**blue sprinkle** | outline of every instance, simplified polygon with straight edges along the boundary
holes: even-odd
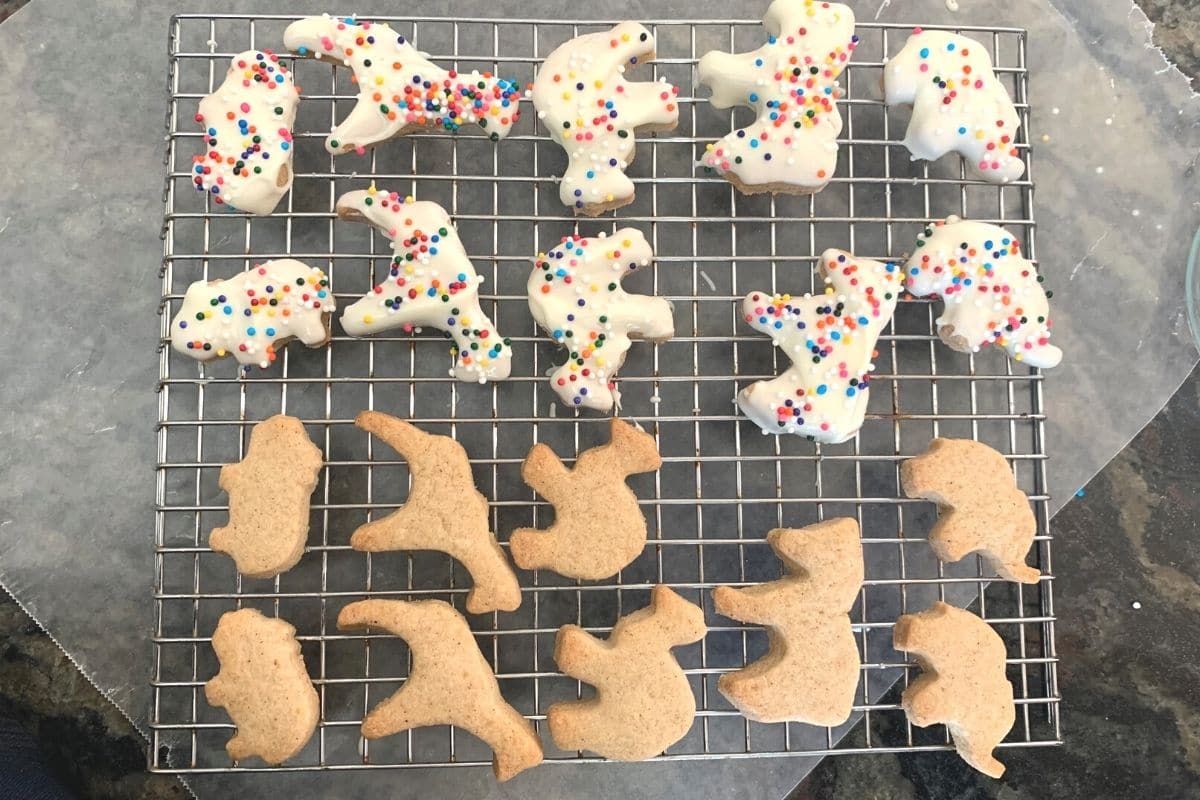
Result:
[[[920,56],[923,58],[928,58],[930,52],[928,48],[922,48],[920,51]]]
[[[825,395],[827,392],[827,386],[823,384],[817,387],[817,395]]]

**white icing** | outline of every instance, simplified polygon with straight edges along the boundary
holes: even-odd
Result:
[[[620,285],[625,276],[653,261],[653,252],[640,230],[625,227],[608,236],[602,233],[597,238],[565,237],[561,245],[537,257],[527,288],[532,316],[559,345],[568,348],[568,361],[553,371],[551,385],[565,404],[608,412],[620,398],[614,381],[634,337],[660,343],[674,335],[672,308],[666,299],[627,294]]]
[[[894,313],[903,281],[899,265],[858,258],[844,251],[832,249],[823,252],[820,265],[825,277],[826,291],[818,295],[806,294],[800,298],[752,291],[743,302],[744,318],[753,328],[772,337],[772,341],[792,362],[792,366],[777,378],[751,384],[737,395],[738,406],[765,432],[796,434],[834,445],[852,438],[863,424],[869,396],[869,384],[877,340]]]
[[[535,78],[530,94],[539,116],[551,136],[567,153],[569,164],[559,186],[560,200],[578,213],[593,213],[627,204],[634,198],[634,185],[623,172],[635,155],[635,130],[643,126],[674,128],[678,121],[677,88],[663,81],[630,83],[624,79],[625,66],[654,56],[655,41],[645,26],[632,22],[623,22],[606,32],[587,34],[563,43],[546,58]]]
[[[520,89],[514,82],[480,72],[460,73],[441,69],[387,24],[324,15],[305,18],[289,25],[283,34],[286,47],[295,53],[329,59],[353,70],[359,90],[358,100],[348,117],[336,126],[326,140],[326,149],[331,153],[358,151],[423,126],[456,130],[464,124],[473,123],[484,129],[495,140],[506,136],[519,117]]]
[[[952,215],[943,223],[937,223],[926,228],[916,250],[905,266],[905,283],[909,292],[918,297],[937,295],[946,303],[943,312],[936,322],[939,335],[951,348],[965,352],[977,352],[985,345],[994,343],[1004,348],[1014,359],[1035,367],[1049,368],[1057,365],[1063,356],[1060,349],[1048,343],[1052,326],[1047,298],[1034,265],[1020,255],[1020,242],[1003,228],[989,224],[964,220]]]
[[[232,354],[240,364],[267,367],[275,358],[282,340],[298,339],[310,347],[322,346],[329,341],[328,317],[337,307],[324,272],[293,259],[281,259],[263,263],[229,279],[210,282],[198,281],[189,286],[182,304],[171,324],[171,343],[175,351],[201,361],[208,361]]]
[[[435,203],[400,197],[397,193],[376,190],[373,184],[370,189],[350,192],[337,199],[336,210],[340,217],[370,223],[392,241],[393,258],[388,276],[362,299],[345,309],[340,321],[347,333],[358,337],[397,328],[407,331],[428,326],[442,331],[455,343],[450,351],[456,362],[449,373],[461,381],[482,383],[508,378],[511,368],[511,345],[501,337],[479,303],[479,287],[483,280],[476,272],[445,209]]]
[[[935,160],[950,152],[961,153],[974,176],[996,183],[1005,183],[1020,178],[1024,171],[1024,164],[1014,144],[1020,119],[1005,88],[994,72],[988,49],[981,43],[963,36],[943,31],[922,31],[918,27],[899,53],[886,64],[883,77],[885,101],[888,105],[911,104],[914,110],[903,142],[916,159]]]
[[[702,165],[734,179],[748,191],[762,191],[782,183],[804,192],[818,191],[828,183],[836,168],[842,120],[836,102],[843,94],[837,81],[857,44],[854,13],[844,4],[794,0],[774,0],[762,22],[770,36],[767,44],[752,52],[737,54],[716,51],[707,53],[698,64],[698,80],[712,89],[711,105],[721,109],[741,105],[754,109],[757,119],[751,126],[735,131],[707,147]]]
[[[213,202],[258,215],[269,215],[292,184],[292,133],[299,97],[291,75],[269,51],[248,50],[233,57],[223,83],[200,101],[196,121],[205,127],[205,153],[193,157],[193,182],[197,189],[209,193]]]

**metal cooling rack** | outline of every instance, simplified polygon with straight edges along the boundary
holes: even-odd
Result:
[[[496,145],[472,133],[427,132],[383,145],[365,156],[327,157],[320,141],[354,101],[348,72],[306,60],[293,64],[304,97],[298,122],[294,188],[271,218],[255,218],[216,209],[190,185],[190,157],[201,145],[194,107],[220,81],[231,55],[250,47],[280,48],[288,17],[181,15],[171,21],[156,491],[155,652],[150,769],[167,772],[215,772],[266,768],[230,763],[222,747],[234,728],[224,711],[208,707],[201,687],[218,669],[209,639],[222,612],[249,605],[294,623],[321,702],[320,726],[307,749],[278,770],[462,766],[490,763],[490,752],[470,735],[435,727],[366,743],[357,732],[362,715],[401,684],[408,665],[405,644],[394,637],[337,631],[338,609],[361,597],[440,597],[462,607],[466,575],[441,554],[358,554],[347,543],[356,526],[403,503],[408,479],[402,460],[351,425],[357,411],[374,407],[459,438],[473,458],[478,486],[492,499],[493,527],[503,542],[518,525],[546,525],[550,511],[519,479],[520,464],[532,443],[545,440],[564,458],[606,439],[603,418],[558,406],[544,376],[559,355],[529,317],[524,292],[531,257],[576,230],[588,235],[629,223],[645,230],[655,247],[657,265],[626,283],[631,290],[668,296],[675,305],[677,337],[662,345],[635,344],[621,376],[625,415],[655,435],[665,459],[661,472],[632,480],[650,522],[650,542],[642,557],[609,583],[584,585],[547,573],[521,573],[525,602],[517,612],[470,618],[507,698],[542,730],[547,705],[585,690],[555,670],[553,634],[568,621],[605,634],[621,614],[646,604],[651,585],[665,582],[705,608],[711,629],[705,641],[676,651],[695,689],[699,712],[691,732],[661,759],[811,755],[949,749],[946,732],[909,727],[892,684],[907,681],[912,666],[889,647],[894,617],[940,598],[974,607],[1005,639],[1020,713],[1005,748],[1060,743],[1041,375],[991,352],[975,357],[950,352],[933,336],[934,303],[906,298],[881,339],[867,422],[854,442],[823,447],[791,437],[765,437],[735,413],[736,389],[786,368],[769,341],[741,324],[735,303],[750,289],[807,291],[820,250],[840,246],[870,258],[902,257],[926,221],[953,213],[1004,224],[1035,252],[1032,175],[1003,187],[972,181],[956,159],[914,164],[899,141],[907,113],[884,108],[878,90],[883,60],[902,46],[908,26],[860,23],[860,45],[845,75],[840,163],[831,186],[813,197],[747,197],[693,167],[706,145],[744,116],[716,111],[694,93],[696,60],[709,49],[752,50],[764,40],[759,20],[651,20],[659,57],[639,70],[681,86],[679,129],[642,140],[630,173],[639,189],[635,204],[598,220],[577,220],[559,205],[554,180],[566,160],[537,124],[530,105],[510,137]],[[383,187],[439,201],[450,210],[485,284],[485,308],[514,345],[514,377],[482,388],[449,380],[445,341],[435,335],[335,336],[326,350],[290,346],[273,367],[240,380],[231,360],[201,368],[165,347],[170,321],[191,281],[233,275],[259,261],[291,254],[330,273],[339,304],[353,302],[389,262],[388,244],[365,226],[335,221],[334,199],[373,180]],[[863,655],[861,687],[851,722],[836,729],[748,723],[716,692],[716,678],[765,652],[766,633],[715,615],[708,592],[713,586],[774,579],[780,570],[764,541],[768,529],[854,515],[862,527],[868,574],[852,616]],[[977,559],[947,566],[934,561],[924,538],[935,516],[929,504],[902,498],[898,464],[937,435],[980,438],[1006,454],[1038,514],[1037,561],[1045,576],[1037,586],[993,582]],[[216,486],[220,465],[242,458],[254,422],[281,411],[301,417],[327,460],[314,500],[309,546],[300,566],[274,580],[242,579],[229,560],[205,547],[209,530],[225,521],[227,497]],[[541,57],[567,38],[609,25],[548,20],[426,19],[385,18],[443,64],[494,71],[528,83]],[[1023,118],[1017,146],[1030,165],[1025,31],[954,27],[988,46]],[[548,763],[596,760],[557,750],[544,734]]]

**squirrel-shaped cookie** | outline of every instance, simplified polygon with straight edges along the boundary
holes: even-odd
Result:
[[[405,458],[412,478],[411,491],[404,505],[384,518],[364,524],[352,534],[350,544],[354,549],[367,552],[406,550],[432,550],[446,553],[463,564],[472,577],[473,586],[466,598],[466,610],[472,614],[515,610],[521,604],[521,593],[516,576],[490,529],[488,500],[476,489],[467,454],[462,446],[451,437],[429,434],[406,422],[375,411],[362,411],[354,419],[357,426],[382,439]]]
[[[300,752],[313,734],[320,716],[319,697],[306,671],[294,627],[282,619],[265,617],[255,609],[247,608],[222,614],[212,639],[212,644],[220,664],[220,672],[205,684],[205,697],[211,705],[225,708],[237,727],[237,732],[226,744],[227,754],[237,762],[256,755],[271,765],[279,764]]]
[[[769,544],[783,562],[788,574],[778,580],[742,589],[721,586],[712,591],[716,612],[733,619],[767,626],[769,649],[766,655],[742,669],[720,676],[718,690],[747,718],[759,722],[797,721],[830,727],[844,723],[850,716],[860,671],[860,660],[848,613],[860,591],[864,575],[863,552],[856,520],[840,517],[798,529],[773,529],[768,535]]]
[[[988,564],[1005,580],[1031,584],[1039,582],[1040,572],[1024,562],[1033,544],[1037,523],[1026,495],[1017,488],[1011,468],[1003,455],[983,443],[971,440],[934,438],[924,454],[905,460],[901,466],[901,480],[905,495],[932,501],[938,505],[939,517],[929,535],[929,543],[938,559],[951,564],[974,552],[980,552]]]
[[[539,443],[532,448],[522,468],[523,479],[555,507],[555,521],[548,530],[520,528],[511,535],[510,544],[513,560],[523,569],[548,569],[569,577],[594,580],[610,577],[629,564],[643,551],[647,537],[647,525],[636,496],[624,481],[629,475],[657,470],[662,464],[653,436],[613,417],[610,424],[610,443],[581,452],[573,468],[568,469],[547,445]]]
[[[311,441],[300,420],[286,415],[276,415],[255,425],[251,433],[248,452],[241,462],[222,466],[218,485],[229,494],[229,523],[211,531],[209,543],[212,550],[229,555],[242,575],[253,578],[271,578],[293,568],[303,555],[309,529],[310,497],[316,486],[323,462],[322,452]]]
[[[1002,777],[1005,767],[991,754],[1015,723],[1014,690],[1005,673],[1006,649],[1001,637],[988,625],[972,613],[938,601],[924,612],[901,616],[895,625],[893,639],[895,649],[913,654],[924,673],[911,681],[903,693],[901,703],[911,723],[921,728],[944,722],[949,730],[958,754],[974,768],[994,778]]]
[[[540,740],[531,723],[503,699],[495,675],[479,649],[467,622],[451,605],[439,600],[411,601],[367,600],[348,604],[338,615],[339,630],[359,630],[367,627],[385,630],[405,640],[411,653],[412,666],[402,688],[370,710],[362,724],[362,735],[367,739],[376,739],[414,728],[437,725],[452,725],[464,729],[483,740],[494,752],[493,770],[498,780],[504,781],[544,760]]]
[[[588,750],[613,760],[634,761],[652,758],[683,737],[689,731],[697,711],[691,684],[669,649],[701,640],[706,632],[703,610],[663,585],[655,586],[651,594],[651,605],[619,619],[607,640],[600,640],[575,625],[562,626],[557,634],[554,660],[563,672],[597,688],[595,698],[553,704],[547,711],[548,727],[557,746],[565,750]]]

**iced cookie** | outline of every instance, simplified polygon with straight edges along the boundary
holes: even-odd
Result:
[[[448,604],[439,600],[412,601],[368,600],[348,604],[338,615],[339,630],[383,629],[405,640],[410,650],[412,665],[401,688],[369,711],[362,723],[362,736],[367,739],[377,739],[421,726],[448,725],[462,728],[484,741],[494,752],[493,771],[498,780],[504,781],[544,760],[540,740],[531,723],[503,699],[495,675],[479,649],[466,620]]]
[[[835,726],[844,723],[850,716],[860,671],[859,653],[848,614],[861,588],[864,575],[863,552],[856,520],[842,517],[797,529],[773,529],[768,535],[769,544],[783,562],[788,575],[778,580],[743,589],[721,586],[712,591],[716,612],[736,620],[767,626],[769,649],[766,655],[742,669],[721,675],[718,690],[747,718],[759,722],[799,721],[814,725]]]
[[[1014,359],[1032,367],[1051,368],[1061,362],[1062,350],[1049,343],[1052,327],[1048,299],[1035,266],[1021,255],[1019,241],[1001,227],[952,217],[926,227],[905,267],[905,287],[916,297],[935,295],[942,298],[945,308],[936,322],[939,337],[949,347],[960,352],[975,352],[992,343],[1004,349]]]
[[[248,452],[241,462],[222,466],[218,485],[229,494],[229,524],[212,531],[209,542],[212,549],[232,557],[239,573],[252,578],[271,578],[292,568],[303,555],[309,529],[309,501],[324,462],[321,450],[312,443],[299,419],[277,414],[255,425],[251,433]]]
[[[485,73],[461,73],[436,66],[410,42],[383,23],[356,22],[355,18],[324,15],[304,18],[289,25],[284,32],[285,47],[302,56],[310,56],[351,68],[358,88],[358,99],[350,114],[334,128],[324,144],[330,153],[359,152],[378,143],[426,127],[456,131],[465,124],[479,125],[494,141],[506,136],[518,119],[521,90],[514,82]]]
[[[469,613],[516,610],[522,601],[516,576],[490,529],[488,501],[476,489],[467,454],[461,445],[450,437],[428,434],[408,423],[375,411],[363,411],[356,416],[355,425],[382,439],[405,458],[412,479],[410,493],[404,505],[384,518],[367,523],[353,532],[350,543],[354,549],[367,552],[406,550],[432,550],[446,553],[463,564],[471,576],[474,585],[467,596],[465,606]]]
[[[859,258],[845,251],[826,250],[819,261],[826,285],[824,294],[796,297],[752,291],[741,304],[745,321],[755,329],[770,336],[793,365],[775,379],[753,383],[737,395],[738,406],[766,433],[803,435],[821,443],[841,443],[853,437],[862,426],[868,403],[868,390],[878,338],[894,313],[903,280],[898,265]]]
[[[197,190],[209,193],[214,203],[258,215],[269,215],[292,186],[292,130],[299,100],[299,93],[289,72],[270,51],[248,50],[233,57],[222,85],[200,101],[195,120],[204,127],[205,153],[193,157],[193,181]]]
[[[944,31],[925,31],[917,27],[900,52],[885,64],[883,76],[885,102],[889,105],[912,105],[912,116],[903,142],[916,159],[935,160],[950,152],[960,153],[974,176],[991,182],[1006,183],[1020,178],[1026,169],[1014,142],[1021,122],[1006,89],[995,74],[988,49],[981,43],[961,35]]]
[[[550,136],[565,149],[569,163],[559,187],[560,200],[577,213],[592,216],[632,203],[635,189],[623,170],[635,159],[635,132],[673,129],[678,121],[677,88],[663,81],[628,83],[624,76],[626,68],[654,58],[655,42],[647,28],[634,22],[622,22],[608,31],[582,35],[559,46],[543,62],[531,87],[532,101]]]
[[[363,336],[397,328],[407,331],[426,326],[440,330],[453,342],[451,353],[455,363],[449,373],[461,381],[481,383],[508,378],[511,370],[511,342],[502,338],[479,304],[479,287],[484,281],[476,272],[446,211],[435,203],[404,198],[393,192],[378,191],[373,184],[370,189],[350,192],[337,199],[336,212],[341,219],[370,223],[392,242],[393,258],[387,276],[367,295],[345,309],[341,318],[343,328],[352,336]]]
[[[959,755],[972,767],[994,778],[1002,777],[1005,767],[991,754],[1015,723],[1014,690],[1005,673],[1006,648],[1000,636],[987,624],[970,612],[936,601],[927,611],[902,616],[897,620],[893,636],[895,649],[913,654],[923,674],[911,681],[903,693],[901,703],[911,724],[924,728],[941,722],[947,726]]]
[[[769,35],[768,42],[757,50],[742,54],[710,51],[698,63],[698,81],[712,89],[711,104],[719,110],[741,105],[755,110],[756,121],[707,146],[702,165],[724,176],[743,193],[766,192],[808,194],[823,190],[835,172],[838,154],[837,138],[843,126],[837,103],[843,93],[837,81],[858,42],[853,11],[843,4],[801,0],[774,0],[762,21]]]
[[[548,530],[523,528],[512,532],[510,544],[513,560],[524,569],[548,569],[569,577],[594,580],[610,577],[629,564],[644,550],[647,537],[647,526],[636,496],[624,481],[629,475],[657,470],[662,463],[653,437],[613,417],[609,443],[580,453],[573,469],[568,469],[547,445],[540,443],[533,447],[522,467],[523,479],[555,507],[555,521]]]
[[[555,663],[565,674],[597,687],[594,698],[553,704],[547,711],[547,722],[556,745],[563,750],[590,751],[612,760],[635,761],[651,758],[681,739],[689,731],[696,713],[696,701],[687,677],[670,651],[674,647],[699,641],[707,633],[703,611],[662,584],[652,590],[651,605],[619,619],[607,640],[598,639],[578,626],[568,624],[559,629],[554,654]]]
[[[938,520],[929,534],[929,543],[936,556],[944,562],[956,562],[973,552],[980,552],[988,564],[1005,580],[1032,584],[1039,582],[1040,572],[1024,562],[1034,540],[1036,521],[1026,496],[1017,488],[1010,465],[1000,453],[978,441],[934,438],[924,454],[904,461],[901,466],[901,481],[906,495],[936,502],[939,510]]]
[[[237,732],[226,744],[227,754],[237,762],[256,755],[272,766],[298,755],[312,735],[320,717],[319,697],[307,673],[294,627],[282,619],[265,617],[255,609],[247,608],[222,614],[212,639],[212,644],[220,664],[220,672],[205,684],[205,696],[210,705],[225,708],[237,727]]]
[[[568,360],[551,374],[551,385],[565,405],[609,412],[621,399],[614,381],[634,338],[660,343],[674,336],[673,310],[666,299],[627,294],[620,283],[632,271],[650,264],[654,254],[641,231],[625,227],[608,236],[603,233],[594,238],[564,237],[560,246],[538,256],[526,287],[532,316],[557,344],[568,349]]]
[[[179,311],[171,323],[171,345],[176,352],[204,362],[231,355],[245,368],[255,364],[265,368],[276,359],[283,345],[296,338],[309,347],[323,347],[330,339],[330,316],[337,309],[325,272],[292,259],[281,259],[262,263],[230,279],[194,282],[189,287]]]

